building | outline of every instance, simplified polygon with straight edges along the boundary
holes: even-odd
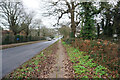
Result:
[[[25,31],[23,29],[18,35],[22,36],[26,36],[27,35]]]
[[[2,35],[10,34],[14,35],[12,31],[10,30],[2,30]],[[23,30],[19,33],[18,34],[18,35],[25,36],[26,36],[26,32]]]
[[[11,34],[13,34],[12,31],[6,30],[2,30],[2,35]]]

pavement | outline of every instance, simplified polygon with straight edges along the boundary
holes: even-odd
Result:
[[[59,41],[58,45],[58,49],[56,53],[57,53],[56,58],[56,62],[55,60],[56,63],[51,70],[53,70],[52,73],[49,74],[49,78],[65,78],[65,74],[67,73],[67,69],[66,71],[64,62],[67,62],[67,58],[66,60],[67,56],[65,55],[65,51],[62,45],[61,41]]]
[[[56,40],[48,41],[40,42],[32,44],[20,46],[18,47],[11,48],[0,50],[0,54],[2,54],[2,65],[0,68],[3,67],[2,68],[2,71],[1,70],[1,69],[0,70],[0,72],[2,72],[2,74],[1,76],[0,74],[0,78],[1,78],[7,74],[11,72],[22,64],[27,61],[33,57],[41,51],[49,46],[58,40],[57,38]]]

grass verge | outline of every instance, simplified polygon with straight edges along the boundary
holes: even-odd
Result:
[[[19,67],[12,72],[7,75],[4,77],[2,78],[5,79],[25,79],[23,78],[28,79],[35,78],[39,78],[42,71],[43,69],[44,71],[45,66],[49,66],[51,64],[50,61],[51,63],[54,57],[55,52],[57,48],[57,43],[59,42],[57,42],[47,48],[43,50],[43,51],[36,55],[31,59],[24,63]]]
[[[75,72],[75,78],[119,78],[119,75],[117,74],[112,74],[112,72],[108,69],[106,67],[102,66],[97,63],[94,63],[94,60],[89,57],[91,56],[86,53],[88,52],[79,51],[78,49],[74,48],[69,45],[68,45],[64,42],[62,42],[62,43],[66,49],[68,55],[70,60],[73,64],[74,74]]]

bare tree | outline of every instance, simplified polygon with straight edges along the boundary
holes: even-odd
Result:
[[[35,29],[37,32],[37,36],[40,36],[41,32],[40,34],[41,28],[42,26],[43,28],[42,20],[40,19],[34,19],[31,26],[31,29]]]
[[[24,29],[20,26],[21,20],[22,22],[23,12],[23,7],[21,2],[7,2],[3,1],[1,2],[0,3],[0,10],[2,13],[1,14],[3,19],[5,19],[7,21],[9,28],[14,34],[15,35],[21,31],[22,30]],[[2,24],[7,24],[4,22],[2,22]]]
[[[21,26],[24,30],[26,33],[26,37],[28,37],[30,33],[30,24],[32,23],[33,17],[34,19],[33,13],[30,13],[28,14],[24,12],[24,15],[23,20],[21,24]]]
[[[48,28],[44,26],[44,27],[41,28],[41,35],[44,37],[48,37],[55,38],[53,37],[57,34],[56,33],[55,29],[49,28]]]
[[[57,30],[61,33],[62,36],[63,34],[64,38],[67,38],[65,39],[69,38],[70,32],[70,27],[66,26],[67,25],[62,25],[62,27]]]
[[[80,1],[76,0],[56,0],[58,1],[53,1],[49,2],[51,3],[50,7],[51,5],[50,9],[51,8],[50,10],[52,10],[48,12],[51,13],[48,15],[53,15],[54,14],[58,15],[58,22],[59,24],[59,20],[63,17],[64,14],[68,14],[69,19],[70,17],[71,23],[71,28],[72,36],[75,37],[76,29],[76,28],[79,24],[80,22],[80,18],[79,9],[78,9],[80,5]]]

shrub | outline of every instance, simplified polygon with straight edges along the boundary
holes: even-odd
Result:
[[[104,66],[105,66],[110,69],[117,73],[119,70],[120,72],[119,67],[120,64],[118,62],[120,59],[118,56],[118,45],[114,43],[110,42],[106,40],[99,40],[101,39],[95,40],[89,40],[75,39],[74,42],[71,43],[72,45],[73,46],[77,48],[79,48],[80,52],[81,51],[89,52],[86,54],[89,54],[91,58],[94,58],[94,62],[98,63]],[[69,44],[71,41],[69,43],[69,41],[68,39]]]
[[[9,44],[14,43],[14,38],[16,38],[12,35],[6,34],[7,35],[2,35],[2,44]]]
[[[71,39],[67,39],[64,41],[68,44],[72,44],[73,41],[74,43],[75,39],[76,38],[69,38]]]
[[[2,35],[2,43],[3,45],[6,44],[18,43],[31,41],[46,40],[45,39],[44,37],[34,36],[30,36],[26,37],[28,36],[17,35],[15,36],[11,34],[5,34],[7,35]]]

